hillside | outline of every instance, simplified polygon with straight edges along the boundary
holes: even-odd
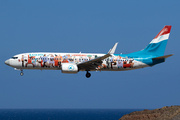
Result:
[[[142,111],[136,111],[125,115],[120,118],[119,120],[180,120],[180,106],[166,106],[164,107],[159,109],[149,110],[146,109]]]

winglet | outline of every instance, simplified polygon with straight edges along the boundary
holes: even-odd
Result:
[[[114,54],[115,51],[117,46],[118,42],[116,43],[115,44],[112,49],[109,50],[108,54]]]

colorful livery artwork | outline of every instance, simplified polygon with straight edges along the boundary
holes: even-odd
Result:
[[[40,53],[34,54],[34,53],[32,54],[23,54],[21,58],[18,59],[18,62],[21,62],[22,68],[24,67],[27,68],[44,68],[42,69],[49,68],[61,68],[61,65],[64,63],[70,63],[77,64],[83,62],[85,62],[91,60],[95,58],[95,56],[98,56],[98,54],[95,55],[91,54],[82,54],[78,55],[77,52],[74,56],[74,54],[67,54],[63,55],[63,53],[49,53],[51,54],[45,53]],[[128,58],[126,57],[124,58],[119,55],[120,56],[113,56],[109,58],[111,59],[106,59],[98,66],[98,70],[103,69],[116,69],[129,68],[133,68],[134,62],[133,64],[134,59],[132,58]],[[101,56],[100,54],[99,56]]]

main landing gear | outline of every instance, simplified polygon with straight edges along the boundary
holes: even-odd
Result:
[[[91,75],[91,72],[90,74],[87,70],[86,76],[88,79]]]
[[[22,69],[20,75],[23,76],[24,74]]]

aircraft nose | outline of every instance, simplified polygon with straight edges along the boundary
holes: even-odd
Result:
[[[4,64],[9,65],[9,59],[4,62],[6,63]]]

